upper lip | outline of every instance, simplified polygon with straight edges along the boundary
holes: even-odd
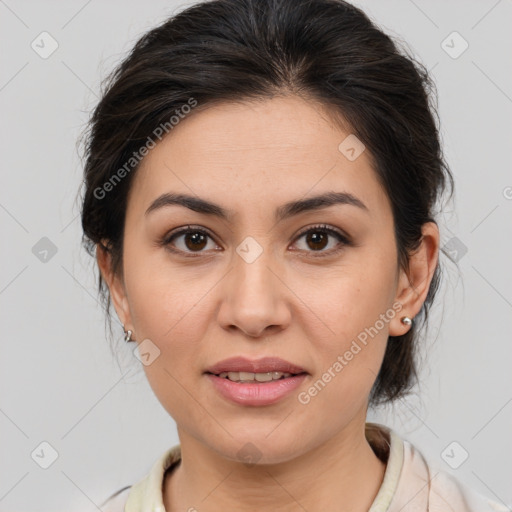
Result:
[[[206,373],[219,374],[225,372],[242,372],[263,373],[275,371],[294,374],[307,373],[303,368],[299,366],[278,357],[264,357],[256,360],[252,360],[242,356],[239,356],[226,359],[218,362],[206,370]]]

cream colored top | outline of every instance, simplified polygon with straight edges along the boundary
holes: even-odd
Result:
[[[431,467],[417,449],[407,441],[403,440],[393,431],[382,425],[367,422],[365,434],[370,445],[376,454],[386,465],[385,475],[380,488],[368,512],[511,512],[508,508],[488,499],[463,485],[448,473]],[[134,485],[123,489],[110,498],[101,508],[105,512],[165,512],[162,489],[165,472],[180,461],[181,452],[179,443],[166,451],[155,463],[147,476]]]

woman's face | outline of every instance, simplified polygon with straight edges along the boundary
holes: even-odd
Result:
[[[405,277],[398,269],[391,206],[370,165],[369,155],[347,133],[330,123],[317,105],[294,97],[281,97],[255,103],[227,103],[189,114],[145,157],[134,178],[127,208],[123,254],[124,284],[117,281],[110,286],[116,309],[126,328],[132,329],[143,354],[144,370],[156,396],[178,425],[179,432],[232,460],[251,457],[270,463],[290,460],[365,421],[368,397],[382,362],[388,336],[404,334],[408,328],[399,322],[403,315],[413,316],[418,311],[398,311],[404,302]],[[266,357],[280,358],[304,370],[304,374],[276,384],[261,382],[239,383],[205,373],[220,361],[237,356],[253,361]],[[163,201],[151,210],[152,203],[164,194],[180,194],[218,205],[208,213]],[[350,194],[354,201],[313,208],[310,199],[327,194]],[[171,237],[173,233],[190,225],[190,234]],[[303,207],[288,207],[292,203],[305,201]]]

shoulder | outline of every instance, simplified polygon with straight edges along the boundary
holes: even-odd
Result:
[[[508,508],[484,496],[465,485],[449,473],[427,461],[419,451],[407,441],[403,441],[404,449],[404,460],[395,502],[403,504],[407,503],[410,508],[406,510],[428,510],[432,512],[511,512]],[[395,511],[394,507],[390,507],[389,512]]]
[[[127,486],[117,491],[106,499],[101,505],[100,507],[103,512],[124,512],[126,503],[132,486]]]
[[[433,510],[440,511],[452,510],[456,512],[509,512],[510,509],[502,505],[479,493],[465,485],[450,474],[441,470],[433,472],[431,482],[431,492],[430,501],[433,506]]]

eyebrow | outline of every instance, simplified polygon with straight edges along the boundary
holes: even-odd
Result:
[[[344,192],[328,192],[307,199],[303,199],[289,202],[277,208],[275,214],[275,220],[280,221],[305,212],[323,209],[335,205],[349,205],[354,206],[368,213],[369,209],[362,201],[350,193]],[[198,197],[185,194],[168,192],[161,195],[153,201],[146,211],[145,215],[165,207],[173,205],[178,205],[184,207],[201,214],[215,216],[228,221],[234,216],[234,212],[226,209],[212,202]]]

